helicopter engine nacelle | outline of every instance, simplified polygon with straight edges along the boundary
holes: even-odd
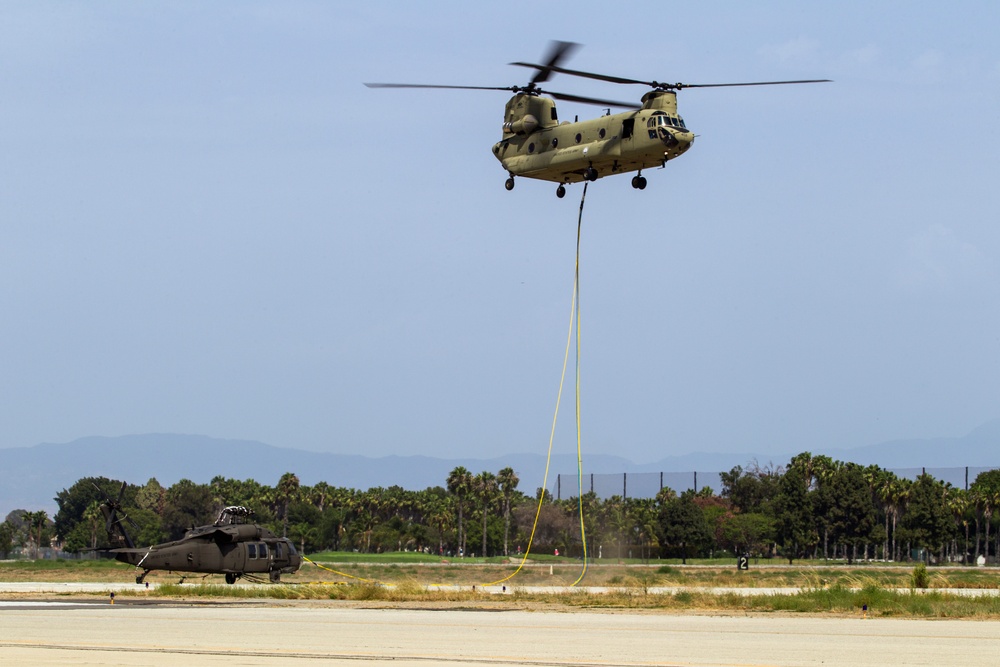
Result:
[[[503,132],[511,134],[530,134],[538,128],[539,124],[538,120],[532,114],[527,114],[515,121],[503,123]]]

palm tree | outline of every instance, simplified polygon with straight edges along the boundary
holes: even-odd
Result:
[[[489,508],[496,499],[498,492],[498,484],[496,475],[488,471],[484,471],[477,475],[474,479],[472,487],[475,494],[480,503],[482,512],[482,548],[481,555],[485,558],[487,555],[487,523]]]
[[[969,524],[968,511],[970,507],[970,500],[968,491],[958,488],[951,488],[947,500],[948,506],[957,527],[960,526],[964,527],[965,541],[961,562],[966,564],[969,548]],[[956,552],[957,550],[957,540],[952,540]]]
[[[82,517],[86,524],[90,530],[91,544],[91,548],[96,550],[99,532],[104,522],[103,514],[100,509],[100,502],[93,499],[84,512]]]
[[[311,501],[319,510],[322,514],[325,508],[327,499],[330,497],[332,488],[325,481],[321,481],[312,487],[311,492]]]
[[[508,556],[508,544],[510,520],[511,506],[513,494],[516,489],[519,482],[519,478],[511,467],[505,467],[498,472],[497,479],[503,498],[504,534],[504,556]]]
[[[447,480],[447,485],[448,491],[456,497],[456,501],[458,513],[458,547],[461,554],[464,555],[466,551],[465,546],[466,537],[463,524],[463,516],[465,500],[471,490],[472,484],[473,476],[464,466],[458,466],[449,473]]]
[[[28,530],[29,539],[34,545],[34,556],[36,560],[39,556],[42,540],[42,534],[48,520],[47,513],[43,510],[35,512],[24,512],[22,516]]]
[[[429,503],[426,509],[426,520],[429,526],[437,530],[439,538],[439,554],[444,555],[444,547],[445,535],[448,529],[452,527],[452,523],[454,520],[454,515],[447,497],[436,498]]]
[[[288,507],[291,501],[297,496],[300,485],[299,478],[291,472],[286,472],[280,479],[276,489],[276,499],[281,503],[283,528],[282,537],[287,537],[288,531]]]

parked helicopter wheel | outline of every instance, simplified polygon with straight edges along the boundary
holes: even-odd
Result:
[[[559,185],[556,191],[556,194],[558,198],[562,198],[566,195],[566,190],[564,186],[563,185]]]
[[[506,180],[505,185],[506,190],[510,191],[514,189],[515,183],[513,177],[511,177]]]
[[[225,573],[225,579],[226,583],[231,585],[235,583],[237,579],[237,575],[234,573]]]

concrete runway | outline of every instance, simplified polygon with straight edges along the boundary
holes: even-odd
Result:
[[[335,603],[192,604],[121,600],[117,603],[8,601],[0,604],[0,665],[268,665],[291,664],[425,666],[429,664],[483,666],[529,665],[626,666],[638,665],[762,667],[778,666],[847,665],[854,666],[995,664],[1000,653],[1000,622],[897,620],[783,615],[709,616],[611,612],[548,612],[505,610],[366,608]]]

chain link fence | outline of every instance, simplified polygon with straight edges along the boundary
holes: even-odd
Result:
[[[624,472],[609,474],[584,474],[581,480],[577,474],[558,474],[548,491],[557,499],[566,499],[578,497],[581,486],[584,494],[592,492],[603,501],[616,495],[625,498],[655,498],[661,489],[670,488],[678,494],[691,490],[699,491],[707,486],[717,495],[722,492],[721,472],[668,472],[628,473]],[[968,489],[980,473],[996,469],[989,467],[940,467],[936,468],[886,468],[898,477],[913,480],[925,473],[956,488]]]

